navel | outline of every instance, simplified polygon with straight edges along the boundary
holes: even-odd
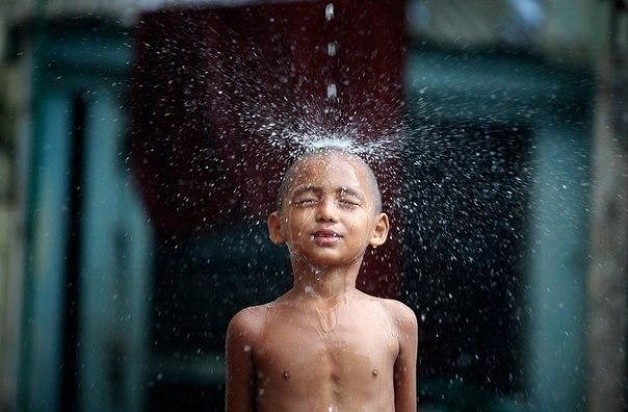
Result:
[[[290,380],[291,375],[289,371],[285,370],[284,369],[282,376],[283,380],[286,381],[286,382]]]

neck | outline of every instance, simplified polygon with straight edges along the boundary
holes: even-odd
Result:
[[[337,299],[341,299],[356,290],[356,281],[359,271],[361,260],[346,266],[339,266],[327,267],[317,266],[307,262],[292,262],[294,280],[293,293],[304,298],[327,301],[331,304],[337,303]]]

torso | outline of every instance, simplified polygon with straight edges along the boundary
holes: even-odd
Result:
[[[385,301],[359,293],[353,301],[343,302],[328,313],[311,308],[305,308],[289,302],[279,302],[256,308],[266,313],[260,314],[264,322],[253,356],[257,377],[257,405],[259,411],[394,411],[393,366],[399,349],[396,334]]]

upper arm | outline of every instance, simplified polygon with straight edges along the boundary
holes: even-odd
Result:
[[[253,349],[256,343],[256,327],[258,323],[257,317],[252,309],[245,309],[234,316],[229,324],[226,337],[226,362],[227,366],[226,383],[226,394],[225,403],[226,411],[255,411],[255,368],[253,360]]]
[[[417,361],[418,339],[418,328],[416,316],[412,310],[403,304],[399,303],[394,310],[394,315],[399,345],[399,352],[395,361],[394,372],[395,410],[399,412],[416,411],[418,402],[417,393]]]

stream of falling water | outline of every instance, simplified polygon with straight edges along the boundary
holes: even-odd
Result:
[[[334,111],[334,107],[336,104],[338,95],[337,84],[337,79],[332,78],[327,81],[326,94],[328,103],[332,108],[332,112]],[[335,16],[335,7],[333,3],[328,3],[325,8],[325,20],[328,24],[332,24]],[[331,40],[326,45],[325,49],[329,58],[336,58],[338,44],[336,40]]]

